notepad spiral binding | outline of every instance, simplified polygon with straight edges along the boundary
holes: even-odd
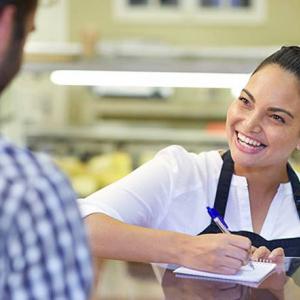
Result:
[[[261,258],[257,260],[253,260],[253,261],[258,262],[268,263],[272,263],[274,262],[270,259],[265,259]]]

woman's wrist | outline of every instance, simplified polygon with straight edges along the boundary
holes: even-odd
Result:
[[[174,251],[173,256],[174,262],[171,262],[178,265],[186,265],[186,259],[188,256],[188,246],[192,237],[192,236],[184,234],[179,233],[175,233],[176,236],[174,240],[175,240],[175,242],[173,248]]]

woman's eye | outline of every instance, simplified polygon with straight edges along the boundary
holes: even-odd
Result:
[[[281,117],[281,116],[274,114],[270,116],[272,117],[272,118],[277,121],[284,124],[285,122],[284,118]]]
[[[241,96],[238,98],[243,104],[248,105],[250,104],[250,101],[246,98]]]

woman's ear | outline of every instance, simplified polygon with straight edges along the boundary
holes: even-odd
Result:
[[[294,150],[300,151],[300,131],[299,133],[296,143],[297,141],[296,145],[296,149]]]
[[[1,9],[0,14],[0,41],[1,39],[0,48],[0,56],[2,57],[9,47],[10,43],[11,43],[12,35],[14,27],[14,18],[16,9],[14,5],[7,5]]]

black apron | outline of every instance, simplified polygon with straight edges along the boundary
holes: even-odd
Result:
[[[214,207],[220,214],[224,218],[226,206],[230,188],[232,176],[234,171],[234,163],[231,157],[230,150],[223,154],[223,164],[220,175],[215,199]],[[291,238],[271,240],[267,240],[260,236],[260,235],[253,232],[243,231],[238,231],[236,232],[231,232],[234,234],[241,235],[249,238],[255,247],[266,246],[270,250],[281,247],[285,250],[285,255],[290,257],[294,256],[300,256],[300,237],[295,238]],[[288,177],[292,187],[295,204],[300,218],[300,183],[298,177],[292,168],[288,163],[287,166]],[[211,220],[211,224],[202,232],[197,235],[221,232],[214,222]]]

